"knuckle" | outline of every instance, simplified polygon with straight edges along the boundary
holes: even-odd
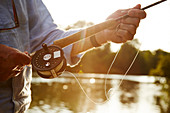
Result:
[[[124,32],[124,36],[126,40],[131,40],[132,39],[132,35],[129,31],[125,30]]]
[[[128,15],[132,17],[134,17],[136,14],[132,8],[130,11],[129,9]]]
[[[140,19],[138,18],[134,18],[134,24],[137,28],[139,25]]]
[[[140,21],[140,19],[138,18],[136,18],[136,22],[139,23]]]
[[[136,27],[134,25],[130,25],[130,28],[131,34],[134,34],[132,35],[136,34]]]
[[[124,36],[127,37],[128,37],[129,33],[127,30],[124,30]]]
[[[141,10],[141,12],[139,14],[140,19],[144,19],[146,16],[147,15],[145,11]]]

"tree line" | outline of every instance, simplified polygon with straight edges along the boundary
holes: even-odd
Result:
[[[112,67],[109,73],[112,74],[125,74],[125,73],[128,69],[134,59],[135,55],[138,53],[137,57],[127,74],[132,75],[150,75],[170,77],[170,53],[167,52],[160,49],[153,51],[148,51],[150,50],[144,51],[138,50],[137,48],[140,44],[137,39],[134,40],[126,43],[122,45],[120,49],[116,59],[112,66]],[[72,72],[79,73],[101,73],[106,74],[116,54],[115,52],[112,52],[110,48],[111,44],[109,43],[101,47],[92,50],[85,53],[80,62],[74,67],[67,67],[67,70]],[[72,25],[70,25],[65,29],[67,30],[71,28],[76,28],[88,26],[93,25],[93,23],[89,22],[82,21],[78,21],[78,22]]]
[[[137,40],[133,40],[133,41],[123,44],[120,49],[116,59],[112,66],[111,71],[110,69],[110,74],[125,74],[125,73],[131,64],[134,59],[137,52],[139,52],[138,55],[131,68],[128,72],[129,75],[153,75],[170,77],[170,53],[164,51],[160,49],[152,52],[148,50],[146,51],[142,51],[137,49],[134,45],[139,42]],[[116,53],[111,51],[110,47],[110,43],[106,44],[102,47],[97,48],[87,52],[82,58],[80,62],[74,67],[67,67],[67,70],[77,73],[101,73],[106,74],[116,54]]]

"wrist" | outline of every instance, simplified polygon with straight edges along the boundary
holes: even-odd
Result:
[[[98,47],[102,45],[98,43],[96,39],[96,35],[94,35],[90,37],[90,41],[92,46],[94,47]]]
[[[95,36],[97,42],[101,45],[108,42],[107,41],[107,40],[104,34],[104,31],[97,33]]]

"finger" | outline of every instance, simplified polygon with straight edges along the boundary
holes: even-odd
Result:
[[[125,24],[129,24],[133,25],[137,27],[139,26],[140,19],[138,18],[127,17],[127,18],[121,20],[121,22]]]
[[[141,9],[141,4],[138,4],[131,9]]]
[[[9,60],[11,60],[11,63],[12,61],[15,66],[18,65],[28,65],[30,63],[31,59],[27,54],[20,52],[13,52],[15,53],[11,53],[8,57]]]
[[[114,43],[125,43],[127,41],[122,38],[121,36],[118,36],[117,34],[116,39],[113,40]],[[112,41],[112,40],[111,41]]]
[[[121,11],[120,9],[121,16],[126,15],[130,9],[122,9]]]
[[[120,24],[119,25],[119,29],[121,29],[129,31],[132,35],[136,34],[136,26],[135,26],[131,24],[126,24],[122,23]]]
[[[22,71],[12,71],[10,75],[10,77],[9,75],[7,79],[18,76],[21,72]]]
[[[19,75],[24,68],[23,66],[20,66],[19,65],[14,67],[14,66],[11,67],[10,65],[8,68],[3,68],[3,67],[1,68],[3,70],[0,72],[0,81],[5,81],[11,78],[11,77],[15,77]],[[12,68],[13,67],[13,68]]]
[[[0,82],[5,81],[12,77],[12,75],[13,75],[11,70],[7,70],[0,72]]]
[[[142,5],[138,4],[132,8],[126,9],[121,9],[117,11],[119,11],[121,15],[125,15],[128,14],[129,11],[133,9],[138,9],[138,10],[142,7],[140,6]]]
[[[16,64],[25,65],[26,65],[30,64],[31,59],[27,54],[23,53],[17,53],[16,52],[15,59],[18,59],[18,63]]]
[[[107,20],[110,19],[115,18],[115,19],[127,14],[130,9],[120,9],[118,10],[109,16],[108,15]]]
[[[126,30],[120,29],[116,32],[117,36],[121,37],[124,42],[126,42],[128,40],[132,40],[134,35],[133,35],[128,31]]]
[[[12,71],[19,72],[21,72],[24,68],[24,66],[18,65],[16,67],[12,69]]]
[[[146,12],[143,10],[136,9],[132,9],[128,11],[128,15],[131,17],[135,17],[140,19],[144,19],[146,16]]]
[[[120,36],[117,36],[117,42],[115,43],[124,43],[128,40],[126,40]]]

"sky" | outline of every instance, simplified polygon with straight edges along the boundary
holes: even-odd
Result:
[[[157,1],[158,0],[43,0],[44,3],[47,7],[53,18],[55,23],[61,26],[65,27],[71,24],[73,24],[80,20],[83,20],[88,22],[92,22],[96,24],[105,21],[106,17],[108,16],[114,12],[119,9],[125,9],[134,7],[137,4],[141,4],[142,6],[143,7],[153,3]],[[170,0],[167,0],[167,1],[146,10],[147,16],[145,19],[141,20],[141,22],[137,30],[136,34],[134,38],[138,39],[141,44],[140,48],[138,49],[143,50],[149,50],[153,51],[159,49],[161,49],[165,51],[170,52]],[[112,44],[112,49],[115,51],[120,48],[120,44]]]

